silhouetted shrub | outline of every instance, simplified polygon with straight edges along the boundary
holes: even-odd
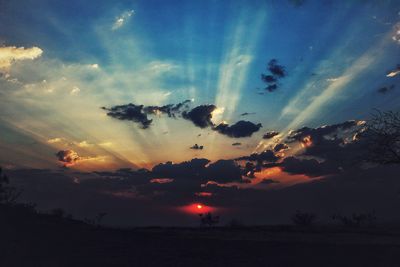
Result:
[[[374,213],[362,213],[356,214],[358,213],[354,213],[350,216],[347,216],[339,214],[332,215],[332,219],[335,221],[339,221],[341,225],[345,226],[346,227],[355,227],[355,228],[363,226],[372,226],[374,225],[376,221],[376,217]]]
[[[304,212],[297,211],[293,216],[292,219],[293,223],[298,226],[310,226],[314,224],[316,219],[316,215],[312,213]]]
[[[107,214],[108,213],[102,212],[101,212],[97,214],[94,220],[96,225],[99,226],[100,226],[103,219]]]

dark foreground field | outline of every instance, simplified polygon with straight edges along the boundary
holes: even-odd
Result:
[[[311,229],[304,229],[288,226],[270,226],[262,227],[201,229],[197,228],[137,228],[129,230],[111,229],[92,226],[77,221],[54,218],[28,220],[24,222],[9,220],[3,217],[0,224],[0,267],[23,266],[47,266],[51,267],[64,266],[380,266],[400,266],[400,232],[396,228],[344,229],[333,227],[315,227]]]

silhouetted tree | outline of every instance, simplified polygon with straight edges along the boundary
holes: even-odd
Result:
[[[20,196],[21,192],[19,191],[15,188],[8,185],[9,183],[9,178],[3,172],[2,168],[0,168],[0,204],[15,204],[16,199]]]
[[[211,227],[218,224],[219,222],[219,216],[215,216],[210,212],[209,212],[205,214],[201,213],[199,214],[200,218],[200,226],[205,227]]]
[[[368,161],[381,164],[400,164],[400,112],[388,111],[384,112],[377,110],[372,114],[372,118],[366,123],[366,131],[362,134],[367,142],[367,148],[369,152],[367,158]]]

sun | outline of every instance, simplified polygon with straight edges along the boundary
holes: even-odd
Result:
[[[203,207],[201,204],[198,204],[197,207],[197,209],[201,210]]]

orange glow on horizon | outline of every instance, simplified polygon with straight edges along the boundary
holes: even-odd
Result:
[[[189,204],[185,206],[177,208],[180,210],[185,213],[194,214],[200,214],[205,213],[212,212],[216,211],[216,208],[200,203],[192,203],[194,204]]]

